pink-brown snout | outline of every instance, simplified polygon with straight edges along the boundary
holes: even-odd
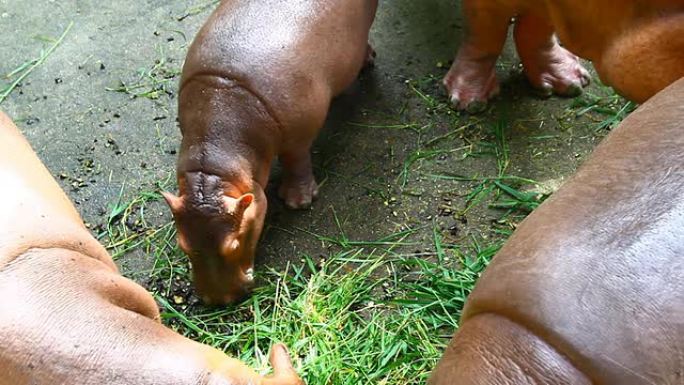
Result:
[[[206,257],[198,256],[196,257],[191,257],[191,263],[193,270],[193,280],[195,287],[196,293],[206,305],[222,305],[234,303],[244,299],[250,294],[254,286],[253,267],[244,268],[238,264],[234,264],[224,260],[212,261],[213,257]]]

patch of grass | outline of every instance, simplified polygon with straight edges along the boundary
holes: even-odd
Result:
[[[407,246],[416,245],[416,242],[405,242],[404,239],[409,235],[415,232],[417,230],[410,228],[406,230],[399,231],[376,240],[350,240],[343,232],[338,236],[326,236],[313,233],[303,229],[298,229],[301,231],[314,236],[320,241],[325,242],[328,244],[337,246],[343,249],[349,249],[361,247],[383,247],[392,248],[398,246]]]
[[[388,190],[387,186],[384,186],[379,183],[359,183],[356,178],[350,178],[344,174],[333,171],[328,168],[324,166],[320,167],[314,165],[314,168],[316,171],[325,175],[324,179],[319,183],[319,187],[321,187],[329,177],[333,177],[338,178],[343,180],[347,183],[364,189],[368,192],[369,195],[374,195],[378,197],[383,200],[389,199],[391,194]]]
[[[137,79],[130,82],[120,81],[120,85],[116,87],[107,87],[106,90],[123,93],[128,95],[132,98],[144,97],[153,100],[159,99],[162,95],[173,95],[173,92],[175,80],[181,73],[179,66],[166,57],[161,44],[158,48],[158,57],[155,61],[153,66],[139,69],[137,73]]]
[[[406,296],[392,301],[397,304],[420,314],[422,319],[430,325],[432,329],[441,331],[446,338],[456,325],[466,300],[479,277],[504,242],[500,241],[484,246],[474,238],[470,248],[464,252],[460,247],[453,245],[445,245],[439,232],[435,230],[432,235],[436,252],[436,260],[432,261],[421,258],[407,258],[400,261],[401,265],[412,272],[399,281],[399,286]]]
[[[142,191],[128,201],[123,199],[124,184],[116,202],[111,205],[106,222],[96,236],[105,246],[115,260],[127,253],[136,251],[154,257],[154,264],[148,272],[136,272],[135,274],[151,280],[163,280],[167,282],[166,287],[171,287],[171,282],[178,277],[185,279],[189,276],[188,264],[187,259],[177,247],[175,239],[176,232],[173,223],[168,221],[160,221],[149,213],[148,207],[151,203],[163,201],[160,190],[166,190],[172,181],[170,177],[158,183],[155,189],[147,191]]]
[[[433,75],[430,74],[422,78],[414,80],[407,80],[406,83],[410,91],[418,97],[424,103],[427,112],[436,114],[453,115],[455,116],[459,114],[451,107],[449,101],[445,98],[438,98],[432,95],[435,89],[442,87],[439,79]]]
[[[340,235],[334,236],[317,234],[304,229],[297,229],[300,231],[314,237],[318,240],[325,243],[329,246],[334,245],[344,250],[348,250],[361,247],[368,247],[381,248],[386,251],[390,251],[399,246],[415,246],[416,242],[405,242],[405,239],[418,230],[417,228],[407,228],[388,235],[375,240],[352,240],[348,238],[338,217],[336,211],[332,208],[332,213]]]
[[[521,211],[529,213],[536,209],[549,195],[536,192],[524,192],[504,183],[499,179],[497,179],[492,181],[499,190],[503,193],[499,200],[491,204],[490,206],[496,208],[504,209],[508,210],[507,215],[515,211]]]
[[[409,173],[411,168],[413,164],[421,160],[431,159],[438,156],[449,154],[463,150],[463,148],[447,149],[424,149],[420,148],[410,153],[405,161],[402,169],[398,177],[401,181],[400,185],[402,188],[405,187],[408,182]]]
[[[104,231],[99,234],[97,238],[107,237],[109,242],[106,246],[115,259],[121,255],[139,246],[142,239],[150,235],[147,231],[151,227],[146,218],[146,204],[152,201],[157,201],[162,198],[160,194],[155,191],[144,191],[129,201],[123,201],[122,195],[126,184],[122,184],[118,201],[111,205]]]
[[[177,16],[176,19],[178,21],[182,21],[189,17],[202,13],[203,11],[216,5],[221,1],[219,0],[211,0],[199,5],[187,8],[182,14]]]
[[[37,39],[52,44],[46,49],[42,49],[38,57],[27,61],[9,73],[4,76],[4,80],[10,80],[11,83],[0,89],[0,105],[8,97],[11,92],[39,66],[47,59],[62,42],[73,26],[74,24],[72,20],[67,26],[60,36],[56,39],[44,36],[36,36]]]
[[[406,81],[408,88],[425,107],[431,117],[428,123],[416,122],[398,128],[409,128],[417,134],[417,147],[406,156],[398,178],[402,190],[408,183],[410,174],[415,165],[423,161],[459,152],[463,152],[462,157],[494,157],[496,161],[496,175],[487,177],[475,176],[466,176],[446,173],[440,174],[428,173],[424,174],[435,179],[475,183],[470,192],[465,198],[465,206],[456,216],[463,216],[474,207],[484,202],[489,202],[487,207],[504,210],[499,220],[502,224],[507,222],[510,215],[514,213],[527,214],[537,207],[548,196],[534,191],[528,192],[524,188],[539,185],[536,181],[526,178],[521,178],[508,173],[510,162],[510,150],[506,136],[510,123],[504,117],[487,126],[491,140],[481,139],[478,130],[474,130],[475,138],[468,138],[472,133],[465,135],[467,131],[479,127],[483,118],[462,115],[453,110],[446,100],[435,95],[441,84],[435,76],[429,75],[419,79]],[[428,130],[438,126],[450,128],[446,133],[422,140],[427,136]],[[449,145],[457,134],[466,144],[458,146]],[[381,128],[397,127],[390,125]]]
[[[370,124],[355,122],[348,122],[346,123],[352,126],[374,129],[389,129],[406,130],[410,130],[416,133],[422,132],[428,126],[424,125],[422,126],[416,123],[394,124]]]
[[[480,274],[498,248],[500,243],[482,246],[474,240],[469,248],[445,243],[438,229],[433,229],[432,251],[406,254],[395,252],[396,247],[418,245],[405,240],[417,230],[409,229],[374,240],[357,241],[347,238],[337,217],[339,235],[309,234],[333,247],[329,255],[319,261],[304,254],[299,261],[288,264],[283,271],[258,269],[257,274],[259,285],[252,297],[238,305],[221,308],[209,308],[181,300],[175,295],[179,285],[185,285],[189,279],[187,262],[173,240],[175,232],[171,223],[157,223],[149,217],[149,205],[162,199],[156,190],[142,192],[129,200],[120,199],[112,207],[100,236],[114,256],[137,251],[151,254],[157,260],[148,277],[153,283],[151,289],[162,310],[162,321],[179,333],[222,350],[264,373],[268,372],[267,353],[271,345],[280,341],[288,345],[294,358],[296,368],[308,384],[340,385],[365,384],[424,384],[455,329],[464,302]],[[166,188],[170,181],[164,181],[157,188]]]
[[[499,120],[492,128],[493,141],[480,141],[466,156],[494,156],[497,164],[497,175],[488,177],[466,176],[451,174],[428,174],[433,178],[437,179],[476,183],[469,194],[465,198],[465,207],[458,214],[463,215],[479,204],[486,200],[490,200],[489,207],[506,210],[499,221],[504,221],[511,214],[515,212],[529,213],[541,204],[549,195],[533,191],[527,192],[519,189],[524,186],[538,186],[537,182],[531,179],[519,177],[508,174],[510,162],[509,148],[506,136],[507,123],[503,120]]]
[[[637,104],[627,100],[616,94],[611,90],[607,96],[597,95],[586,91],[580,96],[574,99],[570,107],[574,112],[575,116],[579,116],[586,115],[595,122],[595,131],[609,130],[615,127],[630,113],[636,109]]]
[[[474,246],[471,254],[450,249],[455,258],[450,261],[439,237],[435,231],[435,245],[438,257],[437,262],[428,262],[421,256],[394,257],[387,253],[378,254],[376,249],[356,248],[334,253],[319,264],[305,256],[300,266],[290,265],[283,274],[271,269],[260,277],[263,283],[249,300],[235,307],[220,309],[201,308],[193,312],[182,312],[162,296],[156,296],[164,310],[162,319],[180,333],[223,350],[263,372],[267,371],[266,354],[274,342],[286,342],[295,358],[295,367],[308,384],[423,384],[439,358],[454,329],[465,299],[498,245],[487,247]]]
[[[400,187],[404,187],[408,184],[409,175],[414,164],[424,160],[431,159],[438,156],[451,154],[465,149],[467,147],[449,148],[445,149],[439,148],[431,148],[432,146],[461,132],[473,124],[469,123],[460,126],[442,135],[430,139],[424,143],[422,141],[423,136],[429,129],[433,128],[433,124],[429,123],[422,125],[416,123],[396,124],[367,124],[352,122],[348,122],[349,125],[367,128],[380,129],[388,129],[409,130],[417,134],[417,149],[411,152],[405,161],[398,177],[401,183]]]

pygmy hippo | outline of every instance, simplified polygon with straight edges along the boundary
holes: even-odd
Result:
[[[89,233],[74,207],[9,118],[0,111],[0,177],[4,186],[0,192],[0,342],[0,385],[246,385],[251,384],[274,385],[304,385],[292,367],[286,348],[280,344],[273,347],[270,354],[275,375],[264,377],[259,375],[238,360],[230,358],[220,351],[185,338],[162,325],[155,300],[142,287],[121,276],[108,253]]]
[[[575,55],[591,60],[603,82],[614,87],[623,96],[640,103],[684,75],[684,1],[680,0],[578,1],[566,0],[557,1],[543,0],[463,0],[462,8],[467,28],[465,37],[452,66],[443,81],[454,107],[472,112],[482,111],[488,99],[498,94],[499,88],[495,73],[495,64],[505,42],[511,18],[516,17],[514,32],[516,46],[528,80],[546,96],[555,93],[561,95],[575,96],[589,83],[590,77]],[[559,45],[555,32],[564,46]]]
[[[177,167],[179,196],[163,193],[176,221],[178,245],[191,259],[195,288],[205,302],[215,304],[235,302],[248,294],[253,284],[253,268],[256,246],[262,230],[267,203],[264,192],[274,158],[278,155],[284,174],[278,193],[290,208],[307,208],[319,191],[312,172],[310,148],[324,122],[332,98],[352,83],[373,52],[367,43],[378,0],[223,0],[202,28],[191,46],[183,69],[179,98],[179,119],[183,137]]]
[[[684,380],[684,173],[684,77],[656,95],[630,115],[605,139],[575,175],[522,223],[487,268],[467,302],[459,329],[431,376],[430,385],[618,384],[622,385],[681,384]]]

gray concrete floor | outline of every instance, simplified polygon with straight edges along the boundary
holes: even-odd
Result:
[[[576,118],[569,99],[537,100],[520,73],[516,57],[509,44],[498,68],[504,91],[487,113],[477,117],[461,116],[441,108],[430,112],[424,99],[409,87],[415,85],[434,102],[443,104],[447,101],[439,83],[459,43],[462,26],[458,0],[383,0],[370,38],[378,54],[375,68],[363,74],[359,83],[336,101],[324,131],[316,145],[314,157],[317,177],[321,183],[321,197],[309,211],[297,212],[284,209],[270,187],[272,203],[259,253],[259,263],[280,268],[286,260],[298,263],[300,255],[325,255],[329,245],[301,230],[332,237],[341,234],[335,216],[349,239],[374,240],[409,226],[420,229],[410,238],[422,244],[407,250],[430,248],[434,227],[452,244],[465,244],[473,236],[480,238],[496,237],[492,222],[502,214],[483,205],[460,217],[449,214],[463,208],[474,183],[437,180],[429,174],[442,173],[488,176],[498,172],[493,156],[463,157],[465,149],[414,163],[404,187],[399,176],[406,160],[420,148],[448,150],[491,139],[491,126],[503,121],[510,150],[509,173],[554,185],[570,174],[604,134],[595,130],[594,122],[586,117]],[[4,75],[37,55],[47,45],[36,36],[58,37],[71,21],[75,24],[62,43],[12,94],[0,107],[16,121],[46,165],[58,179],[92,228],[102,228],[112,204],[122,197],[130,200],[142,191],[155,190],[159,181],[172,180],[180,136],[176,121],[177,76],[168,82],[168,91],[155,100],[106,90],[125,82],[135,82],[141,69],[150,69],[161,59],[169,69],[180,70],[188,44],[211,10],[206,0],[120,0],[108,2],[89,0],[0,0],[0,86]],[[137,250],[118,259],[125,273],[144,282],[144,271],[152,264],[148,255]],[[169,211],[160,202],[150,204],[146,211],[161,223],[170,221]],[[377,127],[406,124],[424,127],[420,133],[413,130]],[[473,127],[448,136],[456,127],[470,122]],[[603,93],[603,89],[593,85],[590,92]],[[444,137],[441,141],[427,145],[431,139]]]

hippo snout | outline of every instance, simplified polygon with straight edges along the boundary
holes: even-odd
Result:
[[[253,267],[243,272],[237,277],[232,277],[228,276],[222,277],[203,277],[195,275],[196,290],[199,297],[206,305],[218,306],[236,303],[242,301],[251,294],[254,287]]]

